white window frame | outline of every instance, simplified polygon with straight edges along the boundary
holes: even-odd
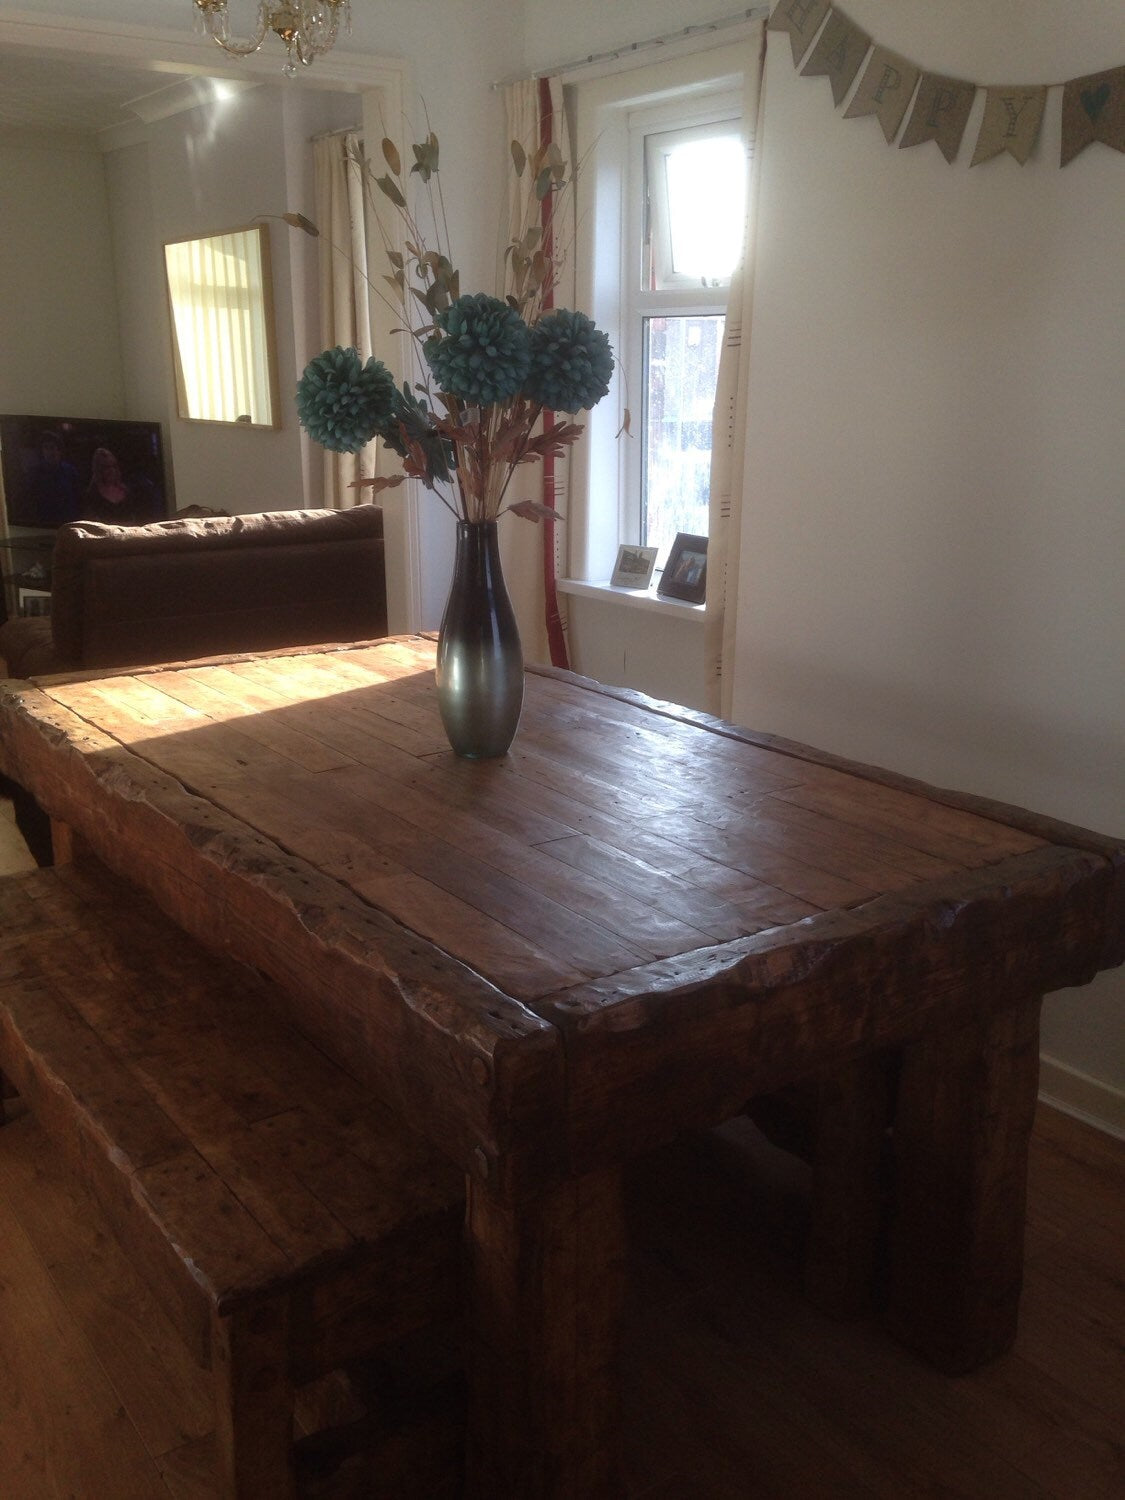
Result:
[[[577,303],[607,332],[621,367],[610,396],[589,413],[587,435],[573,472],[569,522],[569,577],[588,583],[609,580],[620,543],[638,541],[640,528],[641,414],[640,286],[644,136],[654,130],[740,118],[744,72],[752,63],[746,48],[734,44],[579,84],[573,90],[578,178],[575,258]],[[715,312],[725,312],[728,288],[706,289]],[[699,310],[700,287],[687,302],[667,304],[662,310]],[[633,434],[619,431],[627,408]],[[635,192],[636,213],[627,194]]]
[[[645,232],[651,208],[646,202],[648,175],[646,169],[646,142],[651,135],[666,133],[678,134],[732,121],[741,124],[741,92],[717,89],[713,94],[672,98],[657,106],[628,111],[628,162],[621,207],[627,258],[627,275],[621,291],[624,307],[619,354],[630,392],[633,438],[625,444],[624,488],[620,498],[620,542],[648,542],[642,535],[642,505],[645,425],[644,319],[655,316],[725,315],[729,294],[729,278],[722,284],[705,288],[682,277],[679,284],[655,291],[642,286],[645,263]]]

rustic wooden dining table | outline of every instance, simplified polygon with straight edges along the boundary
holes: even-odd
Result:
[[[524,714],[513,750],[498,761],[460,761],[448,750],[435,705],[432,638],[404,639],[0,684],[0,769],[30,789],[70,838],[146,889],[184,928],[272,976],[292,1020],[460,1165],[467,1178],[469,1492],[476,1497],[618,1497],[616,1360],[625,1268],[621,1173],[629,1160],[796,1085],[810,1106],[814,1190],[808,1286],[828,1306],[860,1306],[871,1283],[886,1196],[879,1173],[894,1142],[886,1318],[893,1332],[944,1370],[966,1371],[1010,1346],[1017,1327],[1027,1146],[1037,1086],[1039,1001],[1046,991],[1084,984],[1125,957],[1125,842],[894,775],[547,668],[528,669]]]

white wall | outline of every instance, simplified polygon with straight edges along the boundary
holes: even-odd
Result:
[[[0,135],[0,396],[0,410],[6,413],[113,417],[125,415],[107,189],[100,156],[81,138],[58,135],[42,141],[11,132]]]
[[[752,355],[754,368],[734,716],[825,748],[1125,835],[1125,423],[1121,422],[1125,345],[1125,158],[1097,144],[1058,168],[1059,90],[1052,92],[1037,156],[1022,168],[1006,157],[970,169],[968,147],[951,167],[932,144],[903,151],[886,145],[876,122],[834,112],[827,82],[796,76],[785,37],[770,39]],[[881,42],[933,71],[979,80],[1057,81],[1125,63],[1125,11],[1089,0],[1067,6],[1064,25],[1046,0],[981,7],[966,0],[851,0],[847,13]],[[1125,989],[1120,972],[1047,1004],[1044,1049],[1073,1068],[1125,1089]]]
[[[725,17],[744,9],[725,0],[616,0],[610,5],[598,0],[524,0],[527,63],[534,70],[543,71],[639,41],[682,32],[687,27]],[[648,61],[657,60],[650,52]]]
[[[279,83],[248,90],[207,109],[193,109],[148,126],[144,143],[109,152],[106,157],[113,206],[126,379],[131,415],[135,405],[159,403],[168,434],[177,506],[201,504],[236,513],[320,503],[318,468],[306,465],[292,395],[302,364],[318,350],[297,345],[298,329],[307,340],[307,262],[316,254],[312,241],[277,222],[269,222],[275,303],[281,426],[276,430],[182,420],[176,411],[163,268],[163,243],[238,228],[260,215],[276,215],[311,203],[311,190],[300,169],[308,157],[307,138],[318,130],[358,118],[357,96],[287,91]]]

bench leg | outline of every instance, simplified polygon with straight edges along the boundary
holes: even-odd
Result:
[[[935,1030],[904,1048],[894,1129],[896,1185],[891,1248],[891,1279],[888,1317],[893,1333],[948,1374],[965,1373],[1009,1349],[1015,1338],[1022,1277],[1027,1159],[1038,1085],[1038,997],[987,1015]]]
[[[620,1172],[614,1169],[567,1181],[538,1200],[507,1208],[477,1183],[470,1181],[468,1213],[470,1285],[468,1495],[474,1500],[617,1500],[622,1492],[616,1465],[619,1435],[617,1359],[623,1296],[625,1240]]]
[[[294,1460],[293,1393],[288,1377],[288,1305],[275,1302],[235,1310],[231,1315],[212,1317],[211,1360],[216,1406],[217,1495],[223,1500],[297,1500]]]

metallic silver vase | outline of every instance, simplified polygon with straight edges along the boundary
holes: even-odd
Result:
[[[452,585],[439,633],[436,672],[437,697],[444,727],[455,754],[468,758],[491,758],[505,755],[514,737],[522,708],[524,678],[522,651],[515,615],[504,583],[500,561],[497,522],[459,522]]]

